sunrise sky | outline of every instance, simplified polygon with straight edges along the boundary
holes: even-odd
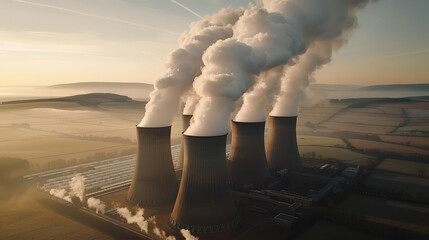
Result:
[[[190,23],[198,20],[202,16],[213,13],[227,6],[237,7],[246,5],[253,1],[237,0],[179,0],[175,1],[163,0],[0,0],[0,86],[33,86],[75,82],[94,81],[141,82],[152,83],[163,74],[165,58],[170,51],[177,47],[177,40],[181,32],[185,31]],[[370,85],[379,84],[408,83],[429,83],[429,33],[428,29],[429,17],[429,0],[382,0],[368,5],[367,8],[358,13],[359,27],[351,34],[348,44],[336,52],[331,63],[315,74],[318,83]]]

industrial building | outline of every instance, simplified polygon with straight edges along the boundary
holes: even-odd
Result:
[[[238,214],[229,189],[226,162],[226,135],[209,137],[193,136],[184,135],[183,140],[184,148],[185,168],[183,169],[182,178],[178,195],[170,219],[170,223],[178,229],[188,229],[195,233],[213,233],[220,232],[232,229],[238,222]]]
[[[134,175],[127,196],[128,201],[141,207],[160,206],[173,204],[177,196],[178,184],[175,173],[172,159],[170,138],[171,130],[171,126],[157,128],[137,127],[138,150]]]
[[[290,171],[295,171],[301,169],[301,162],[297,144],[296,133],[296,126],[297,116],[286,117],[270,116],[268,118],[268,132],[266,146],[266,155],[269,168],[275,170],[287,169]]]
[[[269,171],[266,158],[264,140],[265,126],[265,122],[238,122],[232,121],[232,136],[230,153],[228,158],[229,178],[233,185],[246,185],[261,186],[268,179],[270,174]]]

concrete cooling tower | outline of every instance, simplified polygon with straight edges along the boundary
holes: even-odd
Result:
[[[296,135],[296,126],[297,116],[287,117],[268,116],[268,133],[266,145],[266,152],[267,160],[269,168],[274,170],[278,170],[286,168],[291,171],[299,170],[301,167],[301,163],[297,144]]]
[[[232,134],[231,149],[229,157],[229,177],[233,184],[245,185],[250,184],[257,186],[263,184],[269,176],[269,170],[266,158],[264,140],[265,122],[238,122],[232,121]]]
[[[178,189],[178,182],[174,170],[172,159],[170,138],[171,130],[171,126],[166,127],[154,128],[141,127],[137,127],[138,152],[134,174],[131,185],[128,192],[127,199],[128,201],[141,207],[161,206],[173,204],[176,198]]]
[[[231,194],[228,183],[226,164],[226,135],[209,137],[190,136],[184,135],[184,167],[179,191],[173,211],[170,218],[170,223],[175,227],[179,229],[187,229],[194,233],[212,233],[226,231],[232,229],[238,222],[238,215]]]
[[[191,122],[192,115],[182,115],[182,133],[184,133],[190,125],[190,120]],[[183,140],[184,136],[182,134],[182,142],[179,157],[179,159],[177,163],[177,168],[183,168],[184,156],[184,147]]]

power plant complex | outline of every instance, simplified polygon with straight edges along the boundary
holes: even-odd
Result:
[[[175,204],[169,219],[171,226],[177,229],[187,229],[194,233],[214,233],[232,230],[239,222],[239,216],[230,187],[238,186],[253,189],[262,189],[270,178],[270,173],[275,174],[277,170],[287,169],[295,171],[300,169],[300,161],[296,139],[296,117],[268,117],[268,139],[265,145],[265,122],[240,122],[232,121],[232,134],[231,149],[227,160],[226,153],[227,135],[215,136],[192,136],[183,134],[190,125],[192,115],[182,115],[182,141],[177,168],[183,168],[179,190],[172,159],[170,141],[171,127],[152,128],[148,127],[137,127],[138,143],[138,151],[134,175],[128,192],[127,199],[130,203],[143,207],[156,207]]]

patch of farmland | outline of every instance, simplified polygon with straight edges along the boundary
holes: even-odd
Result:
[[[403,114],[403,112],[401,108],[391,107],[382,107],[385,105],[380,105],[382,106],[370,106],[362,108],[349,108],[348,107],[347,112],[369,113],[388,114],[395,114],[400,115],[398,114]]]
[[[26,159],[31,163],[39,162],[38,163],[49,161],[47,160],[61,159],[68,160],[66,159],[81,158],[90,155],[97,151],[102,152],[110,151],[114,148],[118,149],[133,146],[133,145],[110,142],[103,142],[69,138],[51,136],[53,137],[46,137],[38,139],[33,139],[18,141],[3,141],[0,145],[0,157],[14,157]]]
[[[389,143],[380,142],[367,140],[355,139],[348,139],[352,146],[358,149],[367,150],[377,150],[383,152],[392,152],[402,154],[413,154],[428,155],[429,157],[429,150],[424,150],[419,148],[401,145]]]
[[[383,105],[387,107],[404,108],[423,109],[429,109],[429,102],[415,102],[411,103],[402,103],[388,104]]]
[[[406,126],[398,128],[394,133],[393,131],[394,134],[399,135],[404,135],[417,136],[428,137],[429,135],[429,123],[427,122],[423,123],[415,123],[407,124]]]
[[[355,229],[326,220],[320,220],[313,225],[309,228],[303,233],[295,239],[302,240],[312,240],[316,239],[321,240],[343,239],[354,240],[363,240],[361,239],[370,240],[377,240],[382,238],[375,237],[368,234],[364,232],[355,230]]]
[[[427,137],[420,137],[406,136],[386,135],[379,135],[380,138],[385,142],[389,142],[403,144],[410,144],[408,145],[418,146],[429,147],[429,138]]]
[[[329,122],[344,123],[356,124],[360,125],[373,126],[391,127],[395,127],[399,125],[403,122],[403,119],[398,118],[392,119],[384,119],[374,118],[376,119],[367,118],[363,116],[358,116],[352,117],[348,116],[345,114],[340,114],[331,119]]]
[[[87,135],[92,133],[93,132],[98,132],[102,131],[118,129],[126,127],[130,127],[128,126],[107,126],[100,124],[93,124],[73,122],[69,122],[69,123],[47,124],[43,124],[31,125],[31,128],[37,130],[47,132],[55,132],[64,134],[77,135]]]
[[[402,174],[394,173],[378,170],[374,170],[372,174],[366,179],[365,184],[369,187],[391,192],[400,192],[404,193],[413,197],[419,197],[424,196],[429,197],[427,189],[429,188],[429,181],[425,178],[411,176]]]
[[[311,145],[322,146],[331,146],[344,147],[346,146],[344,142],[341,139],[337,138],[324,137],[314,136],[302,135],[298,135],[297,137],[298,145],[303,146]]]
[[[404,108],[405,112],[409,118],[429,118],[429,109],[405,109]]]
[[[67,109],[85,109],[85,107],[75,102],[54,101],[51,101],[47,102],[30,102],[26,103],[6,104],[0,104],[0,110],[22,110],[38,108],[46,108]]]
[[[387,159],[380,163],[377,167],[377,169],[382,170],[399,173],[413,175],[418,176],[429,177],[429,164],[424,163],[407,161],[394,159]]]
[[[335,159],[343,162],[347,164],[361,165],[365,165],[369,160],[373,159],[373,157],[346,149],[342,148],[331,147],[321,146],[299,146],[299,151],[301,155],[310,155],[314,152],[316,158],[320,158],[324,159],[326,158]]]
[[[334,116],[331,120],[336,122],[355,123],[363,124],[368,125],[397,126],[405,120],[403,114],[395,114],[363,113],[351,112],[347,110]]]
[[[0,127],[0,128],[0,136],[3,140],[4,141],[17,141],[29,139],[40,139],[49,136],[53,136],[58,135],[58,134],[50,132],[41,132],[36,130],[25,128],[2,127]]]
[[[380,198],[356,195],[346,199],[335,209],[340,212],[363,216],[367,217],[369,221],[375,221],[383,224],[396,226],[397,227],[404,228],[413,231],[424,232],[429,233],[429,218],[427,218],[427,211],[429,211],[429,206],[421,204],[408,203]]]
[[[347,123],[339,123],[330,121],[325,123],[324,122],[321,126],[332,130],[341,131],[354,132],[358,133],[379,134],[386,134],[390,132],[394,129],[394,127],[374,126],[370,126],[362,125]]]
[[[0,239],[32,239],[36,240],[41,239],[56,239],[69,240],[80,239],[103,240],[113,240],[114,238],[98,230],[96,230],[87,225],[58,214],[42,205],[38,203],[32,195],[26,194],[26,196],[18,196],[8,202],[0,204],[0,211],[3,215],[0,219]]]

